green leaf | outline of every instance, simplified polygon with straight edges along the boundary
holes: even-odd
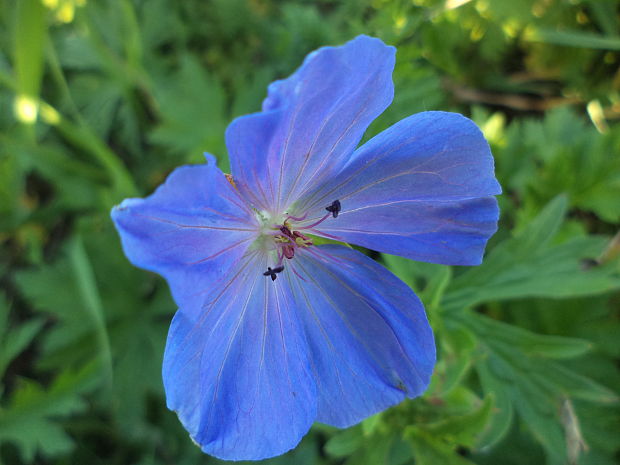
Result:
[[[516,213],[517,217],[528,218],[544,204],[562,192],[567,195],[571,206],[592,212],[602,219],[611,222],[617,222],[620,217],[620,203],[616,201],[620,194],[620,158],[607,155],[615,152],[620,140],[620,126],[612,126],[603,134],[568,107],[559,107],[546,113],[544,119],[529,119],[512,123],[506,130],[505,147],[495,153],[503,160],[498,165],[498,175],[504,187],[518,193],[521,199],[519,208]],[[509,214],[504,207],[502,214]]]
[[[620,50],[620,37],[607,37],[592,33],[575,30],[567,30],[561,31],[542,28],[528,30],[524,39],[535,42],[542,42],[557,45],[573,47],[609,50]]]
[[[546,247],[558,231],[566,215],[568,208],[568,203],[566,195],[559,195],[549,202],[538,216],[523,230],[517,234],[516,239],[515,252],[522,256],[533,253]]]
[[[34,338],[40,331],[44,324],[44,320],[36,318],[23,323],[14,328],[9,332],[4,335],[0,334],[0,375],[4,373],[7,367],[11,361],[27,348]]]
[[[541,357],[557,359],[564,359],[577,357],[592,349],[592,343],[581,339],[537,334],[515,326],[477,314],[468,319],[468,326],[475,326],[477,335],[485,341],[492,340],[494,344],[499,344],[508,350],[516,349],[530,357]]]
[[[472,306],[485,302],[528,297],[547,297],[564,298],[597,294],[620,288],[620,276],[612,266],[602,266],[583,270],[582,260],[586,258],[597,257],[605,247],[606,239],[591,237],[576,237],[558,245],[552,245],[550,242],[561,223],[566,211],[566,199],[561,196],[553,201],[524,229],[516,236],[501,243],[492,250],[481,266],[471,269],[454,279],[441,304],[446,311],[453,311]]]
[[[362,421],[361,425],[364,436],[369,436],[373,434],[377,429],[377,428],[381,423],[381,412],[371,416]]]
[[[5,298],[4,293],[0,291],[0,377],[3,375],[9,363],[29,345],[41,329],[44,323],[43,319],[35,318],[22,323],[9,326],[9,305]]]
[[[43,105],[43,109],[47,108],[47,112],[54,112],[56,120],[50,123],[66,141],[80,148],[83,152],[88,154],[104,169],[110,180],[113,187],[112,194],[112,198],[108,199],[105,206],[109,208],[123,199],[123,198],[136,195],[137,191],[132,178],[118,156],[109,147],[105,142],[101,140],[91,128],[84,124],[75,124],[65,118],[53,108]]]
[[[350,455],[363,445],[364,437],[360,428],[350,428],[332,436],[325,445],[325,451],[330,455],[334,457],[344,457]]]
[[[459,455],[448,445],[420,428],[414,427],[408,427],[406,434],[406,438],[411,442],[414,456],[417,465],[474,465],[472,462]]]
[[[43,72],[43,53],[46,36],[45,10],[41,0],[21,0],[15,3],[16,11],[14,30],[15,60],[15,69],[17,84],[17,89],[19,93],[36,100],[38,96]]]
[[[431,385],[430,392],[441,397],[448,395],[454,389],[460,385],[464,378],[468,373],[471,367],[477,342],[472,332],[462,327],[451,328],[440,328],[437,332],[437,339],[442,349],[440,357],[435,368],[435,374],[431,380]]]
[[[180,69],[173,74],[161,78],[155,88],[155,96],[159,104],[163,119],[150,135],[151,141],[164,146],[175,153],[184,155],[186,161],[191,156],[203,160],[202,153],[206,151],[217,155],[220,167],[225,170],[226,162],[224,147],[224,131],[228,118],[225,112],[224,92],[218,79],[203,69],[199,61],[191,55],[182,56]]]
[[[412,455],[411,445],[406,441],[401,438],[402,434],[397,431],[392,431],[387,434],[382,433],[378,433],[364,439],[362,447],[359,448],[353,453],[349,455],[344,465],[375,465],[379,464],[392,465],[405,465],[411,463]]]
[[[15,281],[22,295],[36,310],[45,312],[54,323],[42,341],[42,351],[36,365],[47,370],[57,370],[61,367],[79,368],[96,354],[108,361],[108,355],[102,354],[107,330],[113,365],[113,412],[123,412],[115,420],[124,435],[143,440],[148,431],[146,413],[148,394],[162,394],[161,367],[165,341],[171,315],[176,308],[170,297],[168,289],[155,276],[127,265],[118,238],[106,220],[106,228],[101,228],[100,219],[91,222],[85,221],[81,230],[84,246],[70,242],[56,262],[33,269],[23,270],[16,274]],[[109,361],[100,366],[102,383],[110,384]],[[106,410],[110,407],[106,397],[102,397]]]
[[[490,418],[494,404],[494,394],[489,394],[479,406],[474,410],[463,415],[455,415],[436,422],[418,426],[434,438],[441,438],[451,444],[457,444],[461,446],[474,447],[480,433],[484,428]]]
[[[73,273],[73,281],[77,284],[78,294],[83,303],[83,307],[93,322],[92,326],[95,330],[101,362],[101,366],[105,372],[108,388],[111,388],[112,382],[112,358],[108,333],[102,304],[94,274],[90,261],[83,244],[82,237],[78,234],[69,240],[68,249],[68,254]]]
[[[566,358],[582,354],[588,348],[581,340],[535,335],[502,323],[495,322],[484,316],[472,313],[459,316],[459,321],[475,333],[480,341],[481,356],[477,357],[475,364],[484,393],[497,395],[497,410],[490,424],[482,436],[479,446],[487,447],[499,441],[508,431],[514,409],[552,458],[559,461],[565,460],[567,452],[561,420],[559,416],[561,402],[566,398],[576,398],[605,403],[617,402],[617,397],[609,389],[551,360],[551,358]]]
[[[37,268],[21,270],[15,274],[14,280],[22,296],[29,301],[34,309],[51,314],[52,319],[60,323],[56,325],[43,342],[44,353],[54,352],[65,346],[69,346],[74,342],[82,339],[89,342],[86,346],[86,350],[92,352],[97,351],[92,343],[93,338],[91,334],[93,321],[87,317],[76,297],[78,291],[70,265],[67,259],[63,257],[51,264],[42,266]],[[74,349],[69,353],[73,356],[63,359],[65,363],[71,364],[79,353]],[[87,360],[87,355],[83,353],[83,360]]]
[[[74,447],[74,442],[64,431],[59,419],[68,417],[69,415],[85,411],[88,405],[82,400],[81,395],[93,388],[97,379],[96,367],[92,364],[77,372],[65,371],[56,378],[49,389],[44,389],[38,384],[33,381],[23,380],[10,399],[9,403],[0,410],[0,442],[11,442],[17,446],[25,463],[32,463],[35,456],[38,452],[46,457],[50,457],[68,452]]]
[[[440,300],[449,284],[452,276],[451,269],[449,266],[428,263],[418,262],[398,256],[386,254],[382,254],[382,259],[388,268],[415,291],[418,293],[427,306],[432,306]]]
[[[620,21],[615,10],[616,4],[614,0],[586,0],[588,7],[592,9],[593,15],[601,28],[605,33],[608,36],[618,35],[620,31]]]
[[[495,398],[495,404],[493,414],[478,439],[477,447],[483,450],[491,447],[503,439],[508,433],[512,424],[514,415],[514,409],[509,389],[507,389],[503,381],[491,373],[486,363],[477,363],[476,368],[482,388],[485,393],[492,393]]]

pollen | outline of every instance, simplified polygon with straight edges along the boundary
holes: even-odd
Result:
[[[227,173],[224,173],[224,175],[230,184],[237,190],[238,190],[236,184],[232,175]]]

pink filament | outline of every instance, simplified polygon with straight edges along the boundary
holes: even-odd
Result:
[[[308,214],[308,212],[301,217],[295,217],[290,215],[288,216],[287,217],[284,222],[286,223],[289,219],[291,219],[295,221],[303,221],[307,218]]]
[[[306,229],[310,229],[320,224],[325,221],[328,217],[332,216],[332,213],[328,212],[326,215],[316,222],[309,225],[305,225],[297,229],[301,230]]]

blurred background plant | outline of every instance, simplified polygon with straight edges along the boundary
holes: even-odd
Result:
[[[295,451],[265,463],[316,465],[616,464],[620,457],[620,370],[620,261],[620,190],[620,3],[615,0],[284,0],[0,0],[0,283],[0,464],[208,464],[220,462],[200,453],[164,402],[160,370],[167,328],[175,307],[162,279],[129,266],[109,219],[109,208],[127,196],[148,195],[176,165],[201,162],[205,151],[215,154],[226,171],[224,129],[233,117],[258,110],[268,83],[293,71],[308,52],[322,45],[341,43],[363,32],[398,46],[395,102],[369,129],[367,137],[414,112],[439,109],[465,113],[481,125],[496,155],[497,174],[504,188],[501,224],[481,267],[465,268],[421,264],[390,256],[375,256],[421,294],[436,332],[439,360],[431,389],[421,398],[406,402],[343,432],[317,424]]]

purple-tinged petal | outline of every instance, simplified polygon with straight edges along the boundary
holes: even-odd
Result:
[[[338,218],[331,219],[316,227],[317,233],[376,250],[417,260],[456,265],[475,265],[481,262],[486,243],[496,230],[499,211],[494,196],[502,192],[494,174],[493,159],[488,145],[481,132],[472,121],[458,114],[441,112],[424,112],[405,119],[375,137],[356,151],[347,167],[338,175],[301,200],[297,209],[314,211],[313,216],[319,217],[324,214],[324,208],[337,198],[342,205]]]
[[[324,47],[308,55],[302,66],[289,78],[270,84],[268,96],[263,103],[263,112],[238,118],[227,128],[226,139],[231,161],[232,173],[241,190],[253,200],[258,208],[269,210],[285,209],[304,192],[316,185],[317,180],[331,177],[344,166],[355,149],[368,125],[389,105],[393,97],[393,87],[391,76],[394,64],[395,49],[374,38],[360,36],[340,47]]]
[[[197,298],[204,298],[230,266],[242,256],[256,235],[256,218],[215,164],[215,159],[210,157],[209,164],[178,167],[152,195],[144,199],[128,199],[112,210],[112,218],[120,235],[125,254],[134,265],[159,273],[167,280],[177,304],[184,309]]]
[[[303,321],[318,392],[318,410],[317,421],[340,427],[347,427],[405,399],[418,396],[427,388],[435,361],[435,349],[433,335],[420,301],[410,288],[383,267],[359,252],[339,245],[326,245],[299,254],[294,263],[296,274],[289,272],[286,276],[298,307],[298,315]]]
[[[227,276],[222,288],[194,313],[201,316],[193,322],[181,310],[175,315],[169,334],[164,358],[163,375],[168,407],[174,410],[194,441],[207,453],[226,460],[257,460],[281,454],[293,448],[310,427],[316,416],[316,390],[307,353],[307,347],[296,308],[291,301],[284,279],[273,281],[261,274],[268,264],[266,258],[251,252]]]

